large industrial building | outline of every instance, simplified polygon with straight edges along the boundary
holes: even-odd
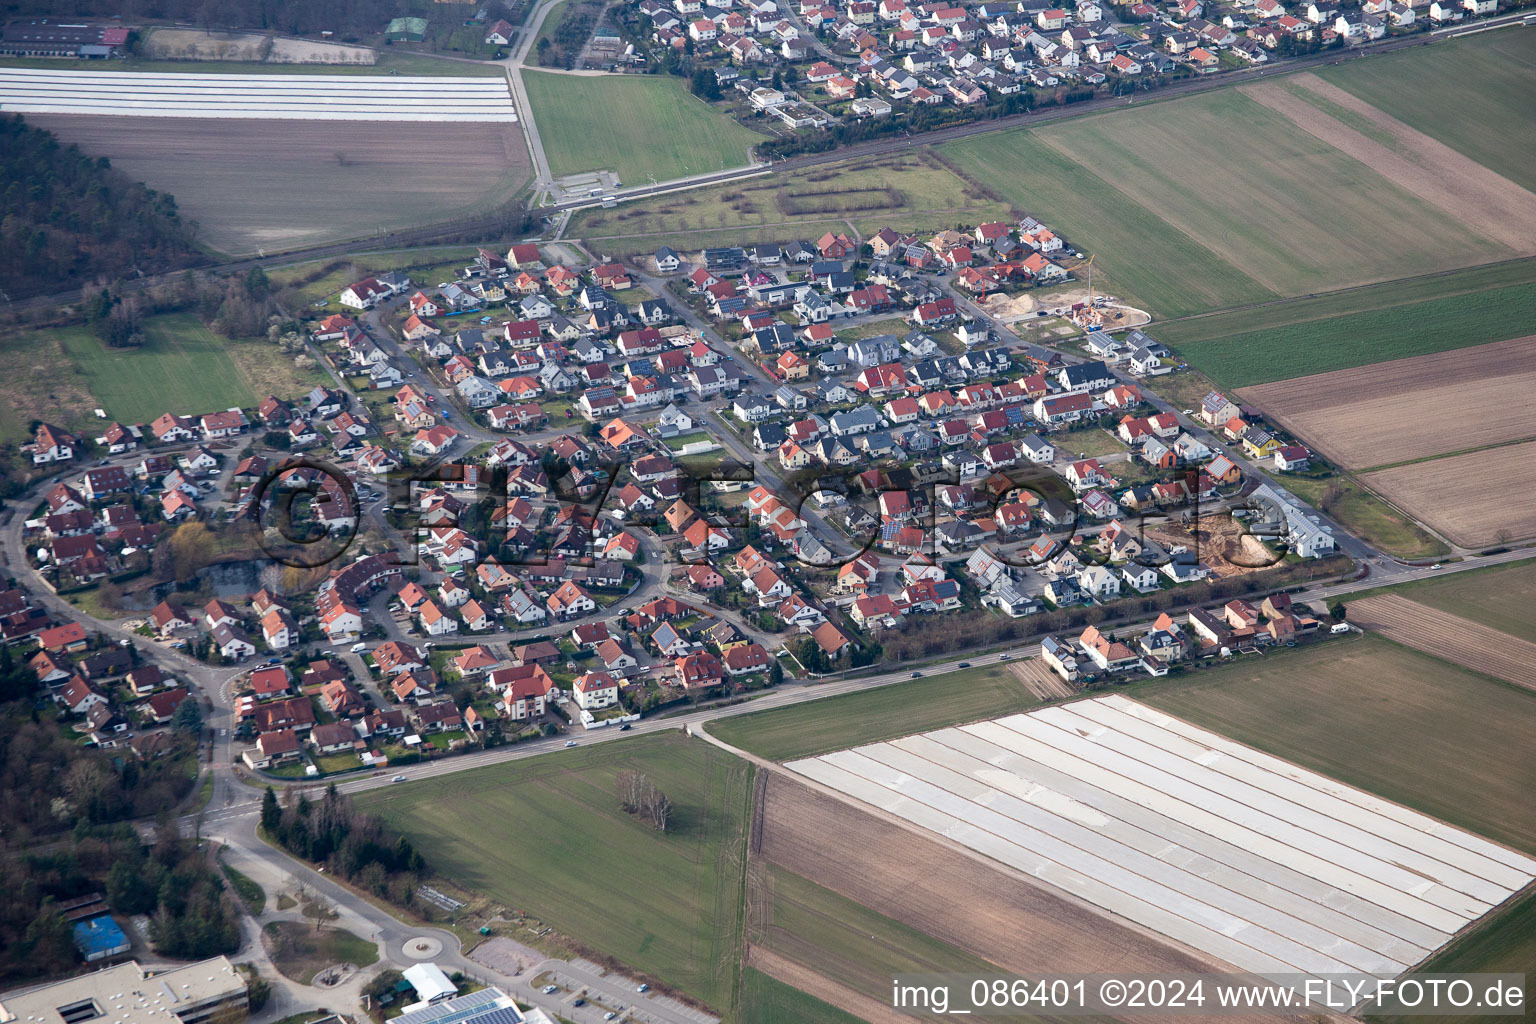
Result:
[[[222,956],[157,973],[146,970],[134,960],[0,1000],[0,1024],[84,1024],[96,1020],[113,1024],[201,1024],[218,1013],[231,1009],[244,1012],[248,1005],[246,982],[227,958]]]

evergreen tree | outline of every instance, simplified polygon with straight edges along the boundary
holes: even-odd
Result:
[[[267,785],[263,799],[261,813],[261,828],[271,836],[275,836],[282,818],[282,814],[272,787]]]

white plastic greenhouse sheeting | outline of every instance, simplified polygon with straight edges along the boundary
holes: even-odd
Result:
[[[1536,860],[1115,695],[792,762],[788,767],[1247,971],[1398,975],[1536,877]]]
[[[171,117],[331,120],[366,121],[513,122],[517,120],[506,78],[304,75],[163,74],[0,68],[0,111]]]

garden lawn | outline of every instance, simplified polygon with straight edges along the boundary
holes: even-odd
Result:
[[[752,766],[717,749],[676,732],[554,753],[359,795],[357,803],[420,843],[437,875],[517,910],[532,914],[586,950],[608,955],[731,1016],[737,1004],[736,986],[741,955],[745,833],[749,818]],[[644,772],[674,803],[673,821],[665,835],[619,809],[615,777],[626,768]],[[473,819],[465,818],[463,794],[475,793]]]
[[[670,76],[618,76],[584,77],[529,70],[524,73],[525,85],[552,172],[558,176],[606,169],[615,170],[626,185],[641,185],[650,177],[662,181],[741,166],[750,163],[749,149],[764,138],[733,121],[726,115],[690,94],[681,80]]]
[[[1039,702],[1004,665],[993,665],[896,683],[783,708],[730,717],[708,725],[709,732],[725,742],[771,760],[786,761],[1026,710]]]

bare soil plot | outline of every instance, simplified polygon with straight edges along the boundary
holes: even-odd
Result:
[[[1479,622],[1435,609],[1395,594],[1382,594],[1348,604],[1348,616],[1354,624],[1377,632],[1389,639],[1478,672],[1493,676],[1536,691],[1536,643],[1518,639]]]
[[[766,948],[749,944],[746,960],[747,965],[797,989],[873,1024],[910,1024],[911,1018],[898,1013],[887,1005],[854,990]]]
[[[372,235],[378,231],[443,220],[493,208],[511,199],[528,179],[529,165],[521,128],[515,124],[475,123],[436,124],[278,121],[54,115],[28,115],[30,119],[91,154],[105,156],[126,173],[174,196],[183,215],[200,225],[199,242],[234,256]]]
[[[1361,479],[1413,517],[1425,523],[1456,544],[1471,548],[1486,547],[1536,535],[1536,441],[1395,467],[1362,475]]]
[[[1309,72],[1287,78],[1285,82],[1243,87],[1249,96],[1290,119],[1301,129],[1372,168],[1389,181],[1439,207],[1452,217],[1453,230],[1469,228],[1520,253],[1536,252],[1536,195],[1471,159]],[[1295,86],[1379,130],[1391,144],[1360,131],[1291,91],[1286,85]]]
[[[1208,566],[1219,579],[1245,575],[1269,568],[1275,563],[1275,555],[1256,538],[1246,533],[1242,523],[1226,514],[1201,516],[1189,524],[1171,523],[1150,527],[1146,531],[1148,537],[1167,546],[1183,545],[1196,553],[1202,563]]]
[[[224,61],[259,61],[266,58],[271,49],[272,41],[266,34],[257,32],[210,32],[192,29],[158,28],[149,32],[141,45],[142,55],[154,59]]]
[[[1380,466],[1536,436],[1536,404],[1528,400],[1536,386],[1536,335],[1512,340],[1284,380],[1239,390],[1243,400],[1264,410],[1335,463],[1350,470]],[[1470,414],[1474,410],[1487,410],[1489,414]]]

